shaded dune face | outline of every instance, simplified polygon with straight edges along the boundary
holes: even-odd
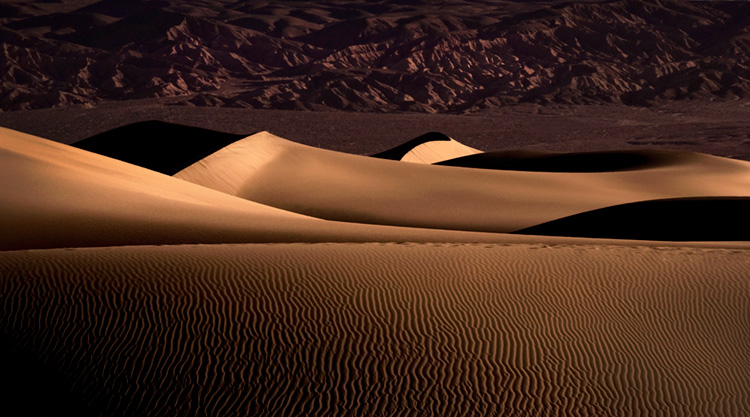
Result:
[[[157,121],[146,121],[128,125],[99,134],[77,142],[72,146],[168,175],[172,175],[205,157],[234,142],[247,136],[214,131],[200,128]]]
[[[20,348],[42,359],[83,410],[95,415],[128,416],[423,415],[459,416],[536,415],[565,416],[744,416],[750,406],[748,354],[748,259],[746,251],[591,246],[501,245],[304,245],[294,244],[111,248],[0,253],[0,331],[14,339]]]
[[[750,197],[724,198],[698,197],[694,198],[645,201],[615,206],[578,214],[520,230],[514,233],[551,236],[588,237],[590,238],[603,237],[621,239],[671,241],[750,241],[750,226],[746,220],[750,209]]]
[[[436,162],[436,165],[483,169],[523,171],[552,172],[588,173],[597,172],[609,172],[650,169],[669,166],[678,163],[687,163],[700,160],[701,156],[686,152],[649,150],[565,153],[520,150],[516,151],[503,151],[482,153]]]
[[[393,160],[400,160],[417,146],[430,142],[446,142],[451,141],[451,138],[444,134],[439,132],[430,132],[388,150],[372,155],[372,157]]]

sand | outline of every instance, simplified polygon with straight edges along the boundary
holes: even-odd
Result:
[[[51,141],[7,129],[0,128],[0,184],[3,194],[0,209],[1,250],[40,248],[150,244],[222,243],[243,242],[305,242],[434,241],[491,242],[500,240],[497,236],[473,233],[417,230],[323,221],[235,197],[136,166]]]
[[[745,416],[750,406],[748,354],[749,350],[750,259],[747,250],[665,248],[630,246],[391,244],[255,244],[231,245],[101,248],[10,252],[0,252],[0,329],[20,350],[34,354],[56,377],[56,387],[94,415],[348,415]]]
[[[430,142],[419,145],[414,148],[401,159],[402,161],[409,162],[429,164],[459,157],[480,153],[481,151],[462,144],[452,139],[447,142],[437,141],[439,142]]]
[[[378,153],[372,156],[377,158],[427,164],[433,164],[439,162],[468,156],[482,153],[482,151],[463,144],[442,133],[436,132],[430,132],[388,150]]]
[[[491,233],[527,225],[595,230],[604,212],[605,226],[629,221],[653,231],[660,225],[634,220],[632,214],[681,212],[685,202],[746,204],[749,187],[748,163],[700,154],[668,153],[657,161],[592,172],[516,171],[440,166],[351,155],[306,147],[263,132],[240,140],[172,176],[4,128],[0,132],[0,375],[0,415],[183,416],[310,415],[745,416],[750,408],[750,338],[750,242],[707,242],[688,232],[687,242],[619,240],[607,232],[597,238]],[[719,216],[724,229],[743,221],[744,211],[718,208],[706,220],[694,215],[676,226],[681,232],[702,230]]]
[[[649,163],[624,170],[584,173],[503,171],[426,165],[385,160],[335,152],[294,143],[266,132],[261,132],[236,142],[177,173],[175,177],[226,193],[285,210],[323,219],[349,222],[425,228],[504,233],[511,232],[564,217],[610,206],[656,199],[705,196],[750,196],[750,163],[702,154],[668,153],[656,167]]]

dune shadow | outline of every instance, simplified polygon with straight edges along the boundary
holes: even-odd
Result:
[[[750,225],[747,221],[747,215],[750,211],[750,197],[695,197],[644,201],[608,207],[577,214],[516,231],[515,234],[576,237],[671,241],[750,241]]]
[[[413,149],[422,144],[434,141],[449,141],[452,139],[443,133],[435,132],[429,132],[402,144],[388,150],[372,155],[371,156],[375,158],[394,160],[400,160]]]
[[[610,172],[646,169],[683,162],[694,157],[691,153],[655,150],[610,151],[569,153],[563,153],[521,150],[479,153],[436,163],[436,165],[483,169],[522,171],[579,173]]]
[[[153,120],[130,124],[89,137],[73,144],[72,146],[139,166],[168,175],[172,175],[226,146],[249,135],[235,134]]]

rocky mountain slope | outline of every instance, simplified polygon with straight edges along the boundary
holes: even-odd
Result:
[[[189,3],[172,0],[60,0],[56,1],[0,1],[0,109],[6,111],[153,97],[178,97],[176,104],[284,109],[376,111],[463,112],[521,102],[582,104],[615,103],[642,105],[668,100],[728,100],[750,96],[750,2],[692,2],[677,0],[628,0],[573,2],[517,2],[505,0],[409,0],[397,1],[325,0],[320,2],[204,0]]]

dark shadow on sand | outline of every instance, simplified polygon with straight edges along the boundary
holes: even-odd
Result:
[[[483,169],[521,171],[581,173],[604,172],[610,172],[645,169],[672,164],[694,158],[694,155],[686,152],[650,150],[613,151],[570,153],[563,153],[521,150],[513,151],[500,151],[475,154],[436,163],[436,165]]]
[[[750,223],[747,218],[750,211],[750,197],[696,197],[672,199],[653,200],[613,206],[577,214],[516,231],[515,234],[596,238],[671,241],[750,241]]]
[[[425,143],[435,141],[451,141],[450,137],[438,132],[429,132],[407,142],[388,150],[372,155],[372,157],[383,159],[396,160],[400,160],[413,149],[418,146]]]
[[[200,128],[157,121],[145,121],[127,125],[92,136],[75,143],[72,146],[126,162],[168,175],[172,175],[228,145],[248,136],[221,132]]]

